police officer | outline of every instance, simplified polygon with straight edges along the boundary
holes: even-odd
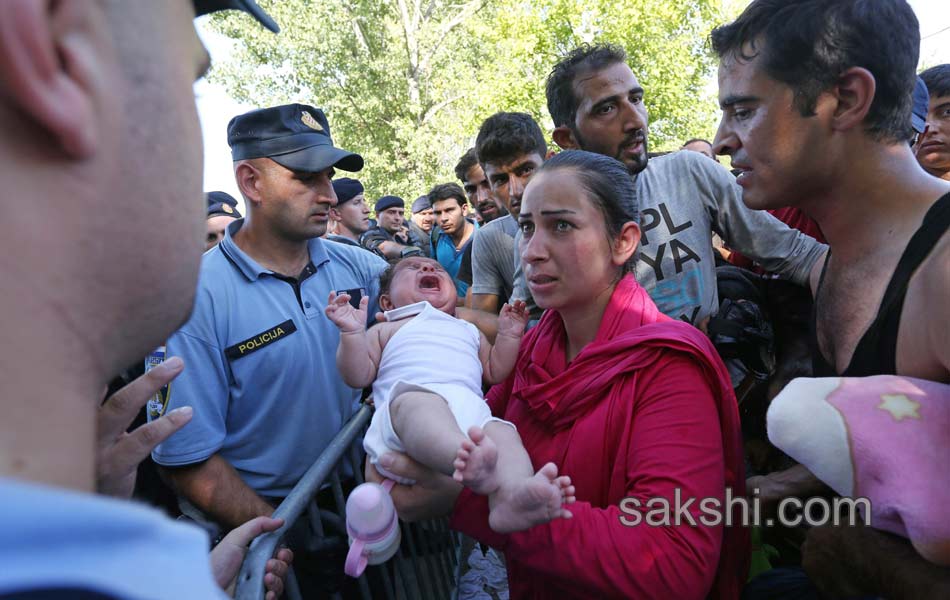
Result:
[[[330,181],[337,168],[357,172],[364,164],[359,155],[334,147],[323,111],[297,103],[252,111],[234,118],[227,127],[237,183],[246,203],[247,217],[230,224],[220,245],[204,254],[194,312],[190,320],[167,341],[167,354],[181,356],[188,367],[169,390],[165,411],[186,405],[195,408],[192,421],[154,451],[153,458],[164,468],[180,497],[185,514],[230,529],[252,516],[270,514],[356,410],[361,392],[344,385],[334,363],[340,332],[323,314],[330,291],[349,293],[355,301],[368,295],[370,315],[375,314],[379,276],[388,264],[363,249],[323,241],[329,210],[337,201]]]
[[[405,202],[402,198],[391,195],[380,197],[374,207],[378,224],[367,231],[360,237],[360,243],[366,248],[387,259],[395,259],[424,254],[421,249],[427,240],[418,238],[416,234],[411,230],[404,216]]]
[[[338,178],[333,181],[332,185],[337,198],[337,205],[331,208],[329,214],[330,220],[326,239],[336,242],[362,248],[359,242],[360,236],[371,227],[369,217],[370,211],[365,198],[363,185],[359,180],[350,178]]]
[[[215,246],[223,239],[225,228],[232,222],[243,217],[237,209],[237,202],[231,195],[221,191],[213,191],[206,194],[206,198],[208,206],[206,224],[206,250],[209,250]]]

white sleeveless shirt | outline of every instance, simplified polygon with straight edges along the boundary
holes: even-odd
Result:
[[[376,379],[373,385],[373,396],[377,410],[387,404],[394,385],[400,381],[430,388],[439,393],[437,388],[446,385],[463,387],[479,398],[483,398],[481,389],[482,369],[479,358],[480,334],[474,325],[440,311],[424,301],[386,312],[387,321],[394,321],[415,314],[412,321],[402,326],[390,339],[383,350]]]

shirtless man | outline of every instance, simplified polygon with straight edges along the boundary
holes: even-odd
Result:
[[[853,0],[755,0],[736,21],[712,32],[713,47],[720,58],[719,96],[723,114],[714,144],[717,153],[731,155],[745,203],[754,209],[796,206],[817,221],[831,248],[822,278],[811,281],[816,298],[815,376],[862,376],[893,373],[946,383],[950,380],[950,234],[950,186],[922,171],[907,143],[920,29],[912,10],[903,0],[877,0],[861,11]],[[906,542],[866,528],[824,528],[813,528],[803,549],[804,567],[823,591],[832,594],[875,593],[889,598],[936,597],[950,584],[950,573],[920,560]],[[749,488],[760,487],[764,499],[811,495],[824,487],[801,466],[749,482]],[[887,30],[890,41],[886,46],[866,43],[863,32]]]

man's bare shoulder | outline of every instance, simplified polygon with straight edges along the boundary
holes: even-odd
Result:
[[[945,382],[950,381],[950,344],[946,343],[950,336],[950,230],[944,232],[943,236],[920,267],[915,277],[919,282],[917,286],[921,294],[919,304],[923,317],[917,322],[925,324],[930,343],[936,362],[943,366],[944,376],[941,380]]]
[[[940,240],[922,264],[918,272],[922,285],[927,307],[936,311],[945,316],[950,315],[950,228],[943,233]]]

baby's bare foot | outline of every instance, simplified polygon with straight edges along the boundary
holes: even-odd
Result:
[[[515,485],[509,490],[500,490],[497,499],[493,504],[489,517],[489,523],[494,532],[507,533],[524,530],[536,525],[548,522],[557,518],[571,518],[572,514],[562,505],[574,502],[574,489],[568,476],[557,477],[557,467],[552,463],[548,463],[533,476]]]
[[[500,485],[496,469],[498,454],[497,446],[484,432],[480,427],[470,427],[468,434],[470,439],[463,440],[453,464],[455,468],[453,478],[480,495],[489,495],[497,491]]]

